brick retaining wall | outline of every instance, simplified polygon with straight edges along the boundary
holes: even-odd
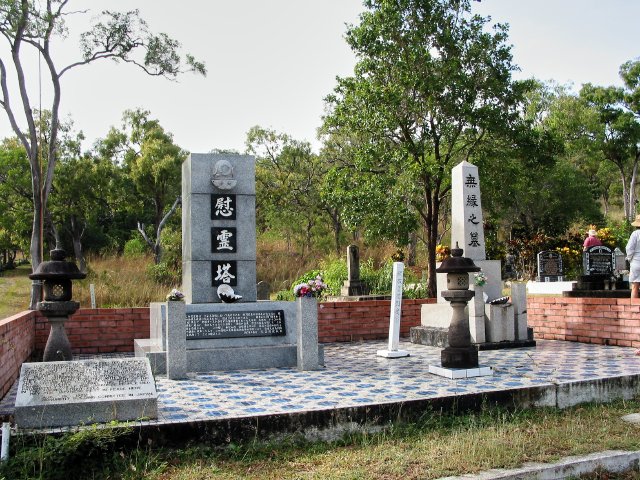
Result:
[[[374,301],[348,302],[323,302],[319,304],[318,321],[319,341],[322,343],[382,339],[388,338],[390,312],[391,304],[390,300],[378,300]],[[400,336],[408,338],[410,327],[420,325],[420,313],[421,305],[427,303],[435,303],[437,299],[418,299],[414,300],[404,299],[402,308]]]
[[[34,337],[35,311],[25,311],[0,321],[0,398],[4,397],[18,376],[22,363],[28,360],[33,351]]]
[[[535,338],[560,340],[631,347],[640,347],[640,299],[618,298],[580,298],[558,297],[544,297],[528,296],[527,301],[527,311],[528,323],[534,330]]]
[[[65,329],[74,353],[81,354],[100,353],[133,352],[133,339],[149,338],[150,334],[149,315],[149,308],[139,307],[140,308],[90,309],[79,309],[65,324]],[[44,350],[49,333],[50,327],[46,317],[36,314],[34,351],[40,356]]]
[[[149,338],[149,308],[119,308],[117,309],[81,309],[65,323],[65,329],[73,349],[74,353],[101,353],[128,352],[133,350],[133,340],[139,338]],[[323,343],[338,341],[354,341],[387,338],[389,329],[390,301],[386,300],[355,302],[323,302],[319,304],[318,317],[319,340]],[[424,303],[435,303],[434,299],[407,300],[403,301],[400,336],[408,336],[410,327],[420,325],[420,306]],[[36,312],[35,317],[35,338],[34,349],[39,355],[43,351],[49,334],[49,325],[46,318]]]

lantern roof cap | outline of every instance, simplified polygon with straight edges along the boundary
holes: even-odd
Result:
[[[50,255],[51,260],[42,262],[38,266],[35,272],[29,275],[29,278],[33,280],[49,280],[82,279],[86,277],[86,274],[81,272],[74,262],[65,261],[66,253],[63,249],[57,248],[51,250]]]
[[[477,272],[481,270],[481,268],[475,265],[472,259],[462,256],[464,250],[459,247],[456,241],[456,247],[451,249],[451,256],[445,259],[436,270],[437,273],[464,273]]]

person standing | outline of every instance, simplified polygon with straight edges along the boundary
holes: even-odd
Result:
[[[636,228],[630,235],[626,248],[626,258],[629,262],[630,266],[629,281],[631,284],[631,298],[640,298],[640,215],[637,215],[635,221],[630,224]]]
[[[583,251],[587,251],[589,247],[598,246],[603,246],[602,241],[598,238],[597,234],[597,230],[596,230],[594,225],[591,225],[588,232],[588,236],[585,240],[583,244]]]

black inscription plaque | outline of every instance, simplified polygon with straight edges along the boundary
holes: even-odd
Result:
[[[614,253],[609,247],[603,246],[595,246],[589,248],[583,255],[583,261],[584,271],[586,275],[592,275],[596,274],[608,275],[612,273],[615,262]]]
[[[538,269],[538,281],[545,282],[549,282],[562,281],[563,271],[562,255],[560,253],[553,251],[543,251],[538,253],[537,257]]]
[[[236,261],[212,261],[212,286],[216,287],[220,285],[225,284],[232,286],[237,286],[237,276],[238,274]]]
[[[211,194],[211,220],[236,220],[236,194]]]
[[[212,227],[211,232],[211,237],[212,253],[236,253],[236,228],[232,227]]]
[[[274,311],[232,312],[216,312],[186,313],[186,336],[188,340],[203,339],[272,336],[286,336],[284,310],[276,310]]]

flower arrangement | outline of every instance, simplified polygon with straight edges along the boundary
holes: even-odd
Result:
[[[184,294],[177,289],[175,288],[171,290],[171,291],[166,297],[167,302],[168,301],[182,301],[184,298]]]
[[[487,281],[487,277],[483,272],[479,272],[474,275],[474,284],[481,287],[485,285]]]
[[[293,290],[295,297],[320,297],[323,293],[328,287],[326,283],[323,282],[322,278],[319,274],[315,279],[307,282],[296,285]]]
[[[450,256],[451,252],[450,251],[450,247],[441,244],[437,244],[435,249],[436,255],[436,260],[437,262],[441,262]]]

